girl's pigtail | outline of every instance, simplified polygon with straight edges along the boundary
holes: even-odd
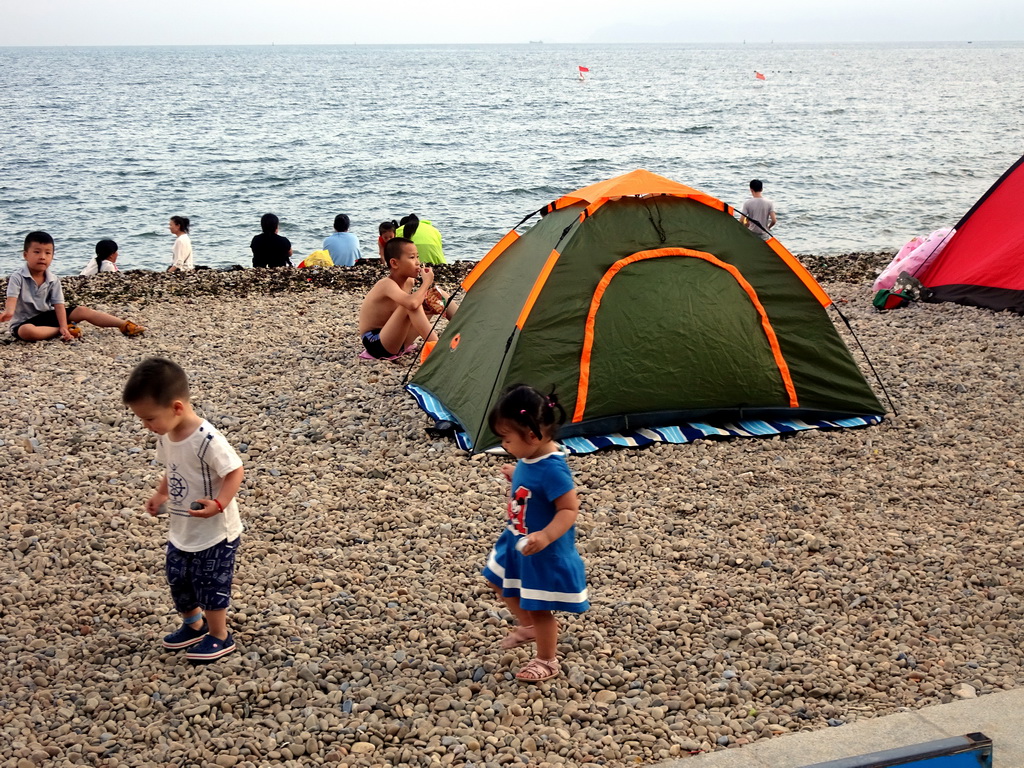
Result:
[[[551,423],[559,425],[563,424],[567,418],[567,414],[564,408],[559,401],[555,393],[554,388],[552,388],[551,392],[545,396],[545,406],[551,410]]]
[[[525,409],[520,409],[519,414],[525,426],[539,439],[543,439],[543,434],[540,425],[533,415]]]

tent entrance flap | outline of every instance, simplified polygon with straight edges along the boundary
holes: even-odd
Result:
[[[706,252],[682,248],[663,248],[634,253],[615,262],[603,275],[593,295],[585,323],[576,405],[571,419],[572,423],[614,414],[622,401],[621,392],[627,392],[634,412],[671,410],[671,403],[688,402],[696,409],[740,408],[752,402],[771,403],[795,408],[799,405],[792,379],[772,325],[753,287],[735,267]],[[614,382],[614,386],[592,386],[592,373],[595,381]],[[630,359],[621,359],[626,350]]]

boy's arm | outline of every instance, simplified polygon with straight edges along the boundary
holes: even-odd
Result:
[[[18,296],[11,296],[6,298],[4,310],[2,314],[0,314],[0,322],[7,322],[11,320],[17,305],[18,300]]]
[[[542,550],[565,534],[575,523],[579,513],[580,504],[575,489],[572,489],[553,501],[557,511],[549,524],[541,530],[530,534],[527,542],[521,551],[523,555],[530,555]]]
[[[427,291],[433,283],[433,272],[428,266],[422,269],[423,281],[420,287],[411,293],[404,291],[392,280],[388,279],[383,283],[385,295],[396,304],[408,310],[414,310],[421,307],[427,295]]]
[[[156,516],[159,512],[160,508],[168,499],[168,492],[167,479],[166,474],[161,477],[161,480],[155,492],[146,503],[145,508],[148,513],[152,516]]]
[[[56,303],[54,306],[54,311],[56,315],[61,338],[65,341],[72,341],[74,337],[71,334],[68,328],[68,324],[66,312],[66,307],[64,303]]]
[[[244,477],[244,468],[240,466],[224,476],[221,489],[215,499],[198,499],[197,503],[202,504],[202,509],[193,510],[189,513],[195,517],[208,518],[221,513],[236,496]]]

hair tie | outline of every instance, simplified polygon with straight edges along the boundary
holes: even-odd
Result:
[[[524,409],[522,409],[519,411],[520,415],[526,415],[527,411]]]

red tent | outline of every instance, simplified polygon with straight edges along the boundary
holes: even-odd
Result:
[[[956,226],[956,232],[936,259],[918,279],[931,290],[935,301],[949,301],[1024,314],[1024,157],[1022,157],[984,194]]]

